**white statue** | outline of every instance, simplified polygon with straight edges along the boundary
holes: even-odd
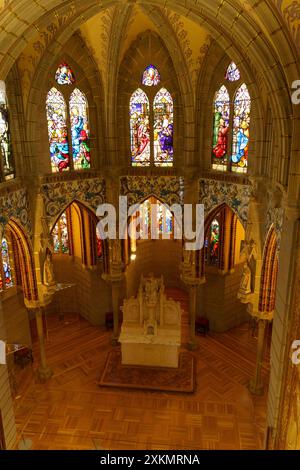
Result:
[[[242,302],[247,300],[247,297],[252,293],[253,289],[253,277],[255,274],[253,266],[253,260],[256,261],[257,257],[256,243],[252,239],[250,242],[246,242],[244,248],[242,252],[246,257],[242,275],[240,286],[238,294],[238,297]]]
[[[46,251],[46,255],[43,268],[43,284],[48,287],[52,287],[52,286],[56,285],[55,277],[53,267],[52,258],[52,254],[51,252],[48,248]]]

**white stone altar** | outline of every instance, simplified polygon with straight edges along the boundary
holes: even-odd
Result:
[[[123,312],[123,322],[119,340],[121,344],[122,358],[122,364],[127,365],[134,365],[167,367],[178,368],[179,349],[181,344],[181,308],[179,303],[166,297],[163,278],[154,278],[152,274],[147,277],[141,277],[140,285],[137,297],[133,297],[125,300],[122,308]]]

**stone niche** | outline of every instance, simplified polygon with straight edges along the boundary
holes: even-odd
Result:
[[[163,277],[159,278],[150,275],[147,277],[141,276],[140,286],[137,297],[133,297],[125,300],[122,308],[123,312],[123,322],[120,337],[122,356],[122,364],[127,365],[135,365],[178,368],[179,349],[181,344],[181,308],[179,303],[166,297]]]

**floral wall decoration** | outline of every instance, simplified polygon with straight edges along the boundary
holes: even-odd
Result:
[[[95,212],[100,204],[104,203],[106,198],[105,181],[99,178],[92,178],[88,179],[84,179],[65,181],[59,181],[52,183],[46,183],[42,185],[42,191],[44,199],[46,215],[51,226],[57,217],[65,208],[75,200],[84,204]]]
[[[159,177],[129,176],[120,177],[120,194],[128,197],[128,205],[130,205],[144,201],[147,198],[152,195],[169,205],[176,204],[183,204],[184,180],[180,177],[167,177],[163,176]]]
[[[209,214],[213,208],[225,203],[236,213],[243,225],[245,225],[248,219],[248,210],[251,193],[251,186],[247,185],[234,184],[230,182],[207,179],[199,179],[199,203],[204,205],[205,215]]]
[[[0,219],[0,224],[5,225],[10,221],[8,220],[12,218],[20,223],[25,230],[30,239],[32,236],[32,224],[30,214],[27,192],[24,188],[13,192],[9,192],[4,195],[0,196],[0,206],[1,210]]]

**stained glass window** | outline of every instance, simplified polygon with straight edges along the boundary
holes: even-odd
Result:
[[[150,165],[150,130],[149,107],[149,101],[147,96],[141,89],[137,89],[130,98],[130,121],[131,143],[131,150],[132,166],[146,166]]]
[[[219,243],[220,231],[220,227],[219,223],[217,219],[216,219],[212,222],[210,230],[209,251],[209,258],[210,264],[218,264],[219,256]]]
[[[230,99],[228,91],[225,86],[222,86],[216,94],[214,102],[214,110],[213,135],[212,168],[218,170],[225,171],[227,170],[228,148],[228,135],[229,129],[230,107]]]
[[[150,65],[148,66],[147,66],[143,74],[142,80],[142,84],[145,86],[155,86],[159,84],[161,79],[160,76],[160,75],[157,69],[154,65]]]
[[[97,252],[97,257],[100,258],[102,257],[103,253],[103,244],[102,246],[103,240],[102,242],[101,236],[99,232],[98,228],[96,228],[96,234]]]
[[[69,253],[69,238],[68,233],[67,216],[65,212],[63,212],[53,229],[52,231],[52,235],[54,248],[54,253],[61,253],[65,254]]]
[[[152,229],[158,238],[162,238],[164,234],[165,236],[172,235],[173,231],[173,214],[165,205],[158,201],[152,196],[139,206],[139,215],[142,220],[142,222],[139,228],[140,234],[140,239],[147,239],[151,237]],[[154,220],[155,227],[152,226]]]
[[[7,104],[5,82],[0,80],[0,150],[1,154],[0,157],[2,160],[2,166],[3,176],[6,181],[15,177],[14,168],[13,156],[12,152],[10,131],[9,116],[9,112]],[[0,168],[1,170],[1,163]]]
[[[234,105],[233,128],[233,138],[232,147],[231,166],[233,172],[247,173],[248,157],[249,133],[251,102],[250,96],[246,84],[242,84],[235,96]]]
[[[229,65],[227,70],[225,76],[226,79],[232,82],[240,80],[241,77],[240,72],[235,63],[233,62],[232,61],[230,65]]]
[[[69,103],[72,139],[73,165],[75,170],[84,169],[90,169],[90,148],[89,135],[88,112],[88,106],[86,97],[80,90],[76,88],[71,95]]]
[[[2,262],[3,268],[4,280],[5,284],[5,288],[9,288],[13,286],[13,282],[12,275],[11,266],[9,257],[9,253],[7,240],[4,238],[2,239],[1,248]],[[1,283],[1,287],[3,290],[3,280]]]
[[[48,125],[48,131],[52,172],[60,172],[69,170],[70,161],[69,160],[69,153],[68,134],[66,122],[66,105],[62,94],[57,89],[53,87],[47,95],[46,106]]]
[[[154,162],[155,166],[173,166],[173,101],[170,93],[165,88],[161,88],[161,90],[156,94],[153,105],[154,113]]]
[[[73,73],[70,67],[65,63],[61,63],[58,68],[56,72],[55,77],[56,82],[60,85],[70,85],[74,83],[75,82],[75,78]]]

